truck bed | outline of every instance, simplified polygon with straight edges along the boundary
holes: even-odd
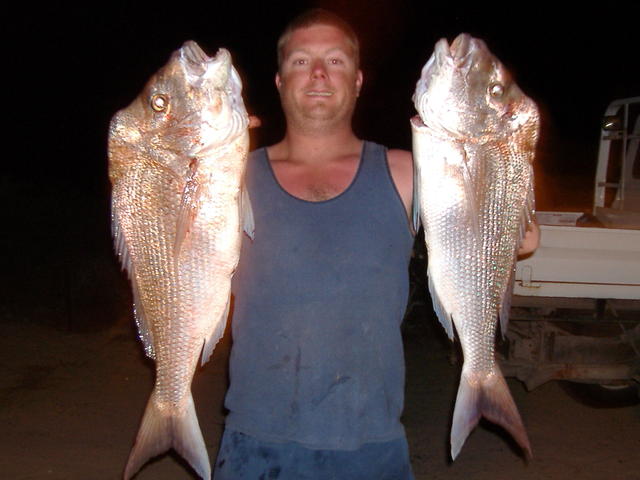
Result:
[[[517,261],[514,290],[515,295],[529,297],[562,297],[608,299],[640,299],[640,230],[634,230],[570,226],[571,220],[580,214],[545,212],[539,212],[538,216],[541,230],[541,240],[539,248],[530,257]]]

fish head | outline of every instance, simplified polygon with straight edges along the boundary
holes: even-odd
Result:
[[[208,155],[247,130],[249,119],[241,96],[242,84],[240,78],[231,61],[231,56],[226,49],[221,48],[214,57],[208,57],[195,41],[187,41],[183,46],[172,54],[167,64],[153,75],[137,98],[127,107],[115,114],[111,122],[109,144],[110,164],[133,155],[119,155],[121,149],[128,149],[134,156],[138,153],[152,158],[181,175],[193,157]],[[114,164],[109,170],[118,171]]]
[[[446,39],[441,39],[436,43],[433,54],[424,66],[413,97],[415,106],[423,123],[428,127],[443,134],[463,139],[480,139],[488,137],[506,137],[523,126],[532,122],[537,123],[537,108],[534,102],[521,91],[506,68],[489,50],[484,42],[463,32],[449,45]]]

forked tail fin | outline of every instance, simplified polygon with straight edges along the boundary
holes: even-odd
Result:
[[[483,416],[492,422],[501,426],[507,430],[524,451],[528,459],[532,456],[530,444],[522,421],[504,378],[497,366],[491,375],[474,376],[463,371],[461,377],[455,405],[451,435],[451,453],[452,459],[456,458],[469,434]]]
[[[211,469],[206,448],[198,422],[192,397],[190,392],[185,410],[177,415],[173,412],[163,412],[158,408],[154,391],[149,399],[135,443],[128,460],[124,474],[124,480],[128,480],[151,458],[161,454],[173,447],[181,455],[204,480],[211,480]]]

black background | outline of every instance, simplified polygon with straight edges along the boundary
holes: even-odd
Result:
[[[134,2],[114,2],[74,7],[50,4],[44,7],[23,8],[23,14],[4,18],[9,35],[4,50],[15,59],[4,76],[8,84],[5,115],[18,130],[9,143],[18,146],[18,155],[3,162],[3,173],[11,177],[28,175],[50,180],[99,184],[106,176],[106,136],[110,116],[133,100],[149,77],[166,62],[171,52],[188,39],[196,40],[211,55],[222,45],[230,50],[244,82],[244,96],[248,110],[262,119],[264,127],[251,133],[254,147],[277,141],[284,130],[273,78],[276,69],[275,46],[279,33],[290,19],[305,8],[318,5],[334,10],[352,23],[361,39],[365,83],[354,123],[357,135],[395,147],[410,149],[409,117],[415,114],[410,99],[422,66],[440,37],[451,39],[463,31],[484,39],[492,51],[508,66],[525,92],[538,102],[543,114],[543,141],[582,140],[593,145],[593,159],[552,158],[543,160],[581,168],[594,159],[600,118],[610,99],[639,95],[639,8],[620,2],[566,11],[557,4],[476,2],[465,6],[452,2],[442,7],[440,2],[330,0],[314,2],[225,2],[153,4]]]
[[[351,23],[361,39],[364,84],[353,124],[358,136],[396,148],[411,149],[409,118],[416,113],[410,100],[421,70],[438,38],[452,39],[462,31],[483,39],[514,75],[521,88],[538,103],[542,114],[542,133],[536,165],[538,207],[565,208],[567,198],[586,210],[591,199],[600,123],[606,105],[613,99],[640,95],[638,48],[638,7],[622,2],[561,12],[559,4],[478,2],[467,4],[399,0],[365,1],[328,0],[313,2],[223,2],[154,4],[114,1],[73,7],[57,3],[17,5],[20,13],[4,13],[4,96],[1,104],[5,123],[3,139],[4,153],[0,169],[0,196],[4,234],[0,238],[4,271],[0,288],[5,318],[50,319],[71,329],[110,324],[120,307],[130,315],[129,286],[118,268],[111,244],[107,166],[107,134],[110,117],[136,97],[148,79],[188,38],[197,41],[210,56],[222,45],[230,50],[243,80],[245,103],[249,112],[261,118],[263,126],[251,131],[252,149],[278,141],[283,133],[283,120],[273,79],[276,69],[276,41],[281,31],[294,16],[313,5],[333,10]]]

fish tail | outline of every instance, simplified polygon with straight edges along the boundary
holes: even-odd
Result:
[[[124,473],[124,480],[128,480],[151,458],[174,448],[192,467],[198,473],[202,479],[211,480],[211,469],[208,455],[196,415],[193,399],[189,391],[186,408],[179,415],[171,415],[161,411],[158,406],[154,392],[149,399],[135,443],[128,460]]]
[[[492,422],[501,426],[508,431],[524,451],[527,458],[532,458],[531,448],[525,428],[504,378],[498,367],[489,375],[479,375],[469,374],[463,371],[460,382],[455,405],[451,435],[451,453],[452,459],[456,458],[469,434],[483,416]]]

